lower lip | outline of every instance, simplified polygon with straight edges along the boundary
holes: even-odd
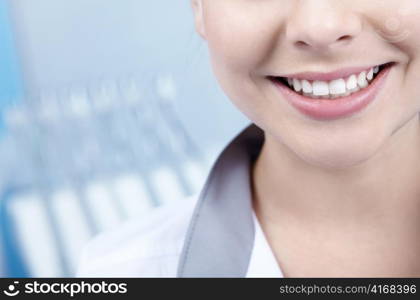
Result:
[[[392,67],[392,65],[382,70],[375,78],[368,87],[361,90],[348,96],[329,100],[330,99],[314,99],[298,94],[283,84],[274,80],[271,80],[290,104],[303,114],[311,118],[318,120],[331,120],[348,117],[356,113],[361,111],[373,102],[379,92],[382,88]]]

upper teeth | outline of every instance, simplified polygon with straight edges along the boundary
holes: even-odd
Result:
[[[302,93],[306,96],[316,98],[336,98],[342,96],[346,96],[356,92],[361,89],[366,88],[373,79],[375,74],[379,73],[379,66],[372,68],[368,71],[364,71],[358,74],[354,74],[346,78],[342,78],[333,80],[328,82],[326,81],[319,81],[317,80],[313,81],[302,79],[291,78],[287,78],[288,84],[297,92]]]

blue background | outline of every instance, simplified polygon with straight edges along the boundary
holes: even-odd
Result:
[[[0,0],[0,276],[27,277],[74,276],[82,249],[90,239],[104,231],[117,227],[130,218],[146,218],[152,209],[167,202],[166,195],[179,195],[172,200],[182,202],[182,197],[198,192],[213,161],[225,144],[249,122],[237,111],[221,90],[213,74],[206,44],[195,32],[189,0],[170,1],[164,0]],[[142,101],[127,104],[133,81]],[[140,183],[147,187],[144,196],[138,188]],[[95,193],[92,199],[86,196],[93,186]],[[114,189],[107,192],[102,191],[110,185]],[[190,165],[197,166],[192,174]]]

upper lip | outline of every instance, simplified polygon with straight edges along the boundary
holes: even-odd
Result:
[[[319,81],[329,81],[342,78],[346,78],[354,74],[357,75],[364,71],[369,71],[370,69],[382,65],[378,64],[380,65],[375,65],[358,67],[354,67],[344,68],[330,72],[303,72],[291,74],[287,74],[279,76],[274,77],[280,77],[296,79],[302,80]]]

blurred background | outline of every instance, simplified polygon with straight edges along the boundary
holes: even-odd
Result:
[[[73,276],[83,246],[94,236],[131,218],[146,218],[151,210],[168,202],[179,201],[180,206],[185,197],[199,191],[214,159],[228,141],[249,122],[232,105],[220,89],[211,71],[206,45],[194,31],[190,0],[0,0],[0,277],[40,277]]]

